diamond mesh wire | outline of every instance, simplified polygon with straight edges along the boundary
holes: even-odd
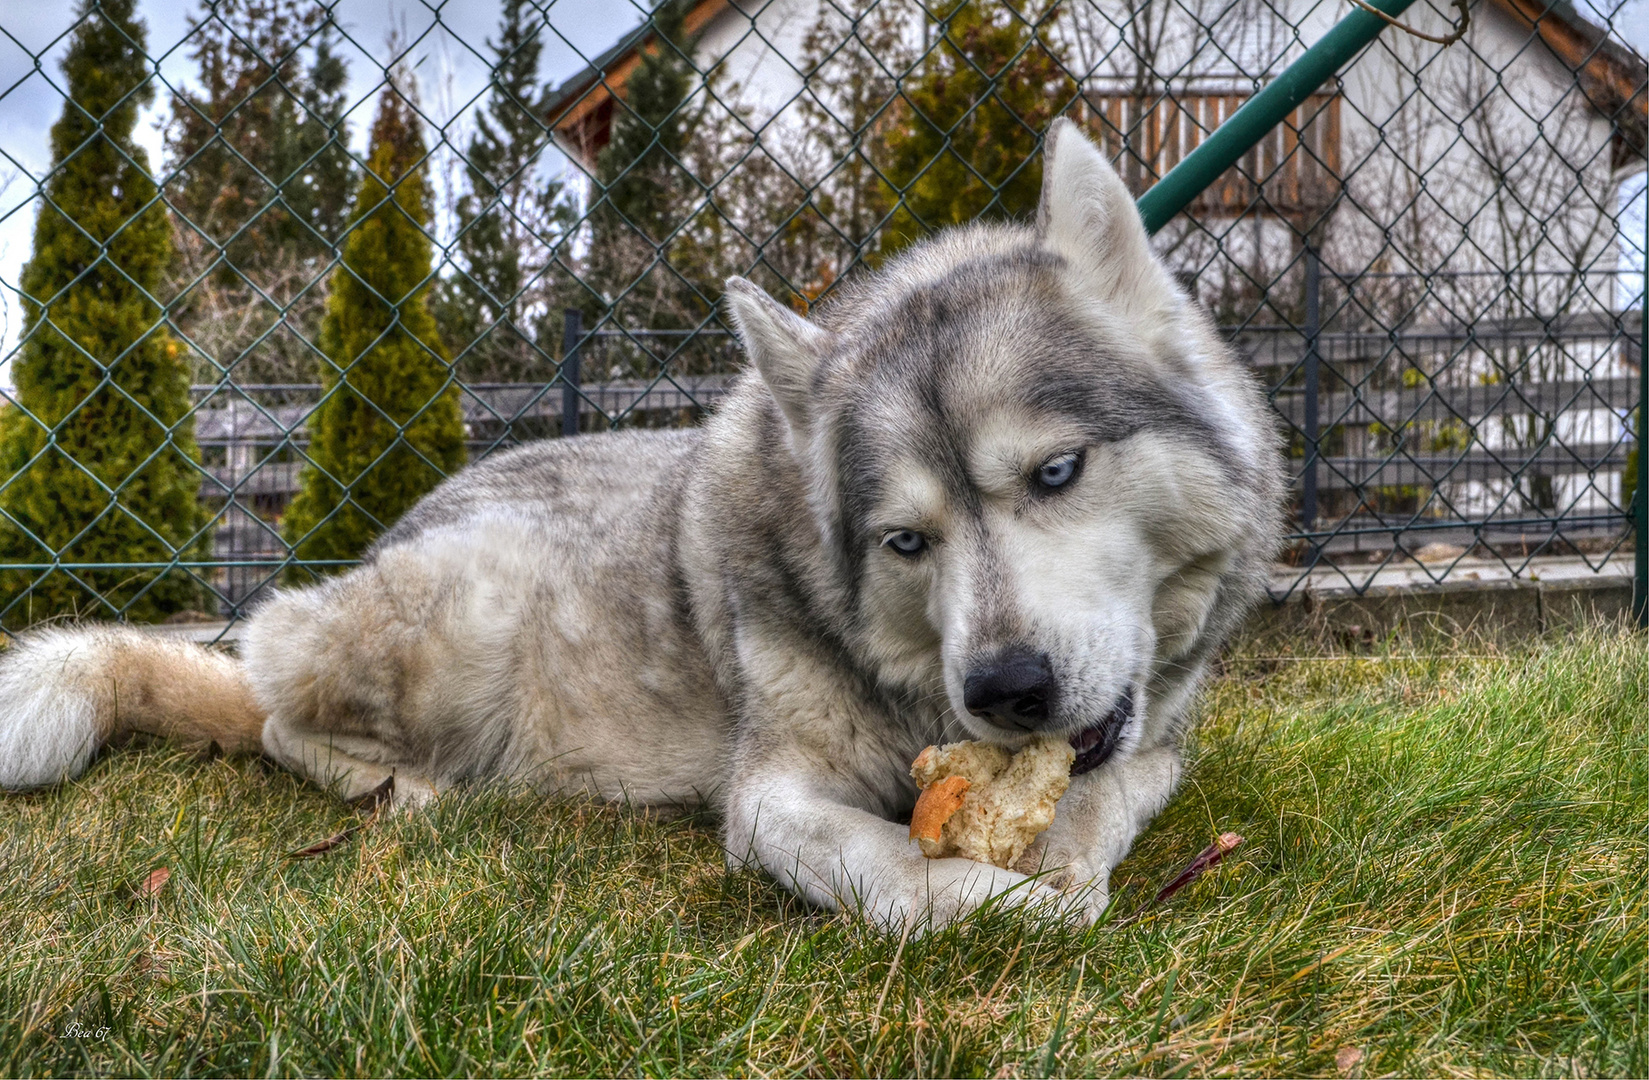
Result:
[[[346,567],[403,506],[378,493],[390,471],[414,496],[453,467],[525,440],[621,427],[692,424],[715,407],[740,359],[716,307],[725,276],[744,273],[803,312],[925,231],[958,221],[1028,214],[1040,179],[1039,133],[1059,114],[1082,122],[1141,193],[1352,8],[1342,0],[1076,0],[1064,4],[834,0],[688,0],[612,13],[606,49],[586,41],[591,11],[564,0],[507,0],[483,35],[449,3],[410,4],[389,41],[364,36],[344,6],[309,0],[206,0],[177,40],[150,41],[117,0],[89,0],[53,34],[2,11],[0,111],[48,99],[84,129],[48,163],[0,129],[0,156],[10,171],[0,225],[62,219],[82,241],[81,262],[42,292],[47,275],[8,270],[7,388],[0,420],[0,622],[9,628],[54,615],[235,621],[268,585]],[[1390,28],[1157,234],[1156,246],[1269,390],[1293,469],[1292,534],[1272,592],[1459,578],[1537,575],[1555,561],[1603,574],[1627,567],[1642,326],[1645,64],[1621,36],[1619,3],[1473,0],[1470,30],[1450,48]],[[117,173],[150,193],[114,222],[74,170],[98,146],[114,148]],[[69,60],[76,42],[100,31],[143,75],[112,97]],[[105,280],[135,285],[118,329],[86,339],[61,329]],[[163,267],[148,276],[124,264],[118,238],[159,214],[171,235]],[[92,372],[46,406],[30,394],[48,352]],[[148,94],[166,141],[152,161],[116,113]],[[456,53],[491,73],[475,92],[456,96],[424,62]],[[348,459],[320,450],[328,409],[348,407],[364,439]],[[149,491],[161,459],[183,463],[197,517]],[[21,497],[61,457],[91,495]],[[305,486],[330,484],[338,497],[297,529],[288,510]],[[1404,20],[1436,36],[1448,31],[1455,9],[1420,0]],[[148,434],[98,434],[117,401]],[[150,383],[188,382],[186,406],[161,408]],[[314,554],[347,516],[365,531]],[[463,453],[435,450],[445,409]],[[117,521],[135,541],[99,543]],[[343,280],[368,299],[345,311]]]

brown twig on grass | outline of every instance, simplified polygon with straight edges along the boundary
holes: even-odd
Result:
[[[1154,907],[1163,903],[1187,886],[1199,876],[1240,845],[1245,838],[1237,834],[1228,832],[1222,834],[1206,848],[1177,876],[1161,889],[1146,908]]]
[[[1228,832],[1219,835],[1214,842],[1197,855],[1176,877],[1169,882],[1149,901],[1121,920],[1118,925],[1127,924],[1139,919],[1186,887],[1203,873],[1240,845],[1245,838],[1237,834]]]
[[[360,831],[373,823],[382,807],[390,803],[393,795],[394,779],[393,774],[375,788],[354,799],[346,801],[348,806],[369,810],[364,820],[337,833],[289,853],[287,859],[298,859],[319,856],[344,843]]]
[[[349,827],[340,832],[288,853],[287,859],[299,859],[319,856],[344,843],[369,823],[369,819],[358,824]]]

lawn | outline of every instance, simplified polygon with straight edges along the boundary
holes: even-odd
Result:
[[[544,804],[523,793],[481,788],[446,799],[423,817],[379,820],[317,858],[286,856],[362,818],[258,760],[202,760],[157,745],[109,754],[72,786],[0,802],[0,1073],[7,1074],[1131,1074],[1649,1074],[1649,650],[1642,636],[1590,634],[1525,648],[1377,646],[1369,655],[1234,655],[1207,693],[1187,784],[1117,873],[1108,924],[1077,930],[998,911],[907,942],[796,904],[756,873],[724,869],[711,820],[661,821],[606,806]],[[1222,830],[1248,838],[1232,856],[1160,908],[1127,917]]]

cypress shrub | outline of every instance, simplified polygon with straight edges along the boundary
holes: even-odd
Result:
[[[196,381],[218,381],[227,376],[240,383],[310,382],[314,375],[313,347],[325,309],[325,294],[316,281],[331,269],[348,220],[357,177],[348,150],[346,71],[332,14],[315,0],[213,0],[189,36],[189,54],[199,73],[199,85],[175,87],[164,146],[169,160],[168,200],[175,218],[178,255],[171,268],[172,280],[188,291],[171,312],[172,326],[194,346]]]
[[[702,210],[704,187],[688,168],[689,162],[707,157],[707,140],[715,138],[704,95],[693,101],[704,81],[690,59],[694,41],[685,28],[686,0],[666,0],[652,9],[652,35],[624,86],[622,101],[615,105],[608,144],[598,154],[588,216],[592,232],[582,279],[601,296],[582,305],[589,316],[600,317],[604,312],[618,325],[648,328],[685,328],[697,326],[711,315],[725,275],[716,265],[718,209]],[[631,375],[649,376],[656,368],[646,359]]]
[[[320,335],[322,400],[307,422],[310,442],[300,490],[283,519],[283,533],[300,559],[353,561],[410,506],[464,462],[464,428],[451,366],[426,301],[431,278],[432,250],[425,229],[432,217],[423,172],[427,150],[410,101],[392,84],[382,92],[373,126],[367,164],[357,193],[340,266],[334,273]]]
[[[159,563],[199,557],[207,547],[185,359],[167,330],[157,298],[172,249],[170,223],[148,172],[146,156],[131,140],[140,105],[153,96],[143,56],[144,26],[133,16],[134,0],[87,0],[62,66],[69,99],[51,132],[53,163],[35,225],[31,258],[21,275],[23,326],[14,368],[16,403],[0,412],[0,615],[9,626],[60,614],[116,615],[147,622],[198,604],[204,595],[197,578],[180,568],[5,570],[18,563]]]

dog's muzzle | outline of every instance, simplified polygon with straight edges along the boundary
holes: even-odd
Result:
[[[1085,729],[1070,737],[1070,742],[1077,754],[1069,771],[1073,777],[1089,772],[1105,763],[1115,751],[1134,709],[1133,693],[1130,689],[1121,696],[1111,711],[1100,723]]]

